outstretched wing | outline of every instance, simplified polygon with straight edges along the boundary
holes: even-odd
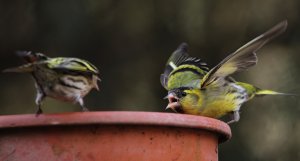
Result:
[[[269,41],[282,33],[286,30],[287,26],[287,21],[285,20],[276,25],[270,29],[268,31],[257,37],[240,48],[230,55],[228,56],[216,66],[209,71],[204,77],[202,80],[200,88],[204,88],[213,83],[221,83],[224,79],[226,77],[238,71],[244,70],[247,69],[252,66],[256,65],[257,61],[256,51],[258,50]]]
[[[83,73],[83,74],[87,73],[87,74],[89,73],[98,75],[99,73],[98,69],[92,64],[89,62],[88,61],[76,58],[70,58],[60,57],[56,57],[58,58],[53,58],[45,61],[42,63],[46,63],[49,68],[55,70],[64,72]]]
[[[174,51],[168,60],[165,69],[164,73],[161,75],[160,79],[162,86],[163,86],[168,90],[184,86],[193,86],[198,87],[200,82],[200,80],[205,74],[208,70],[206,63],[202,62],[200,59],[192,57],[189,56],[187,52],[188,50],[188,45],[185,43],[181,43],[178,48]],[[198,83],[198,86],[194,85]]]

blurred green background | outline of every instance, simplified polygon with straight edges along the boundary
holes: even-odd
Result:
[[[69,0],[35,1],[13,0],[7,1],[1,0],[0,5],[0,69],[19,65],[23,62],[14,54],[16,50],[31,50],[45,53],[49,56],[79,57],[90,61],[98,67],[101,75],[100,92],[93,91],[84,99],[88,108],[94,111],[110,110],[159,111],[163,112],[168,101],[162,99],[167,93],[160,84],[159,79],[160,75],[163,71],[166,60],[181,42],[187,42],[190,46],[189,51],[190,55],[202,58],[211,68],[229,54],[250,40],[284,19],[288,19],[289,25],[287,31],[260,50],[258,54],[259,60],[258,65],[243,73],[239,73],[234,76],[237,80],[249,82],[261,87],[292,93],[300,93],[300,86],[298,82],[300,75],[299,55],[300,47],[300,1],[294,0],[258,0],[246,1],[234,0],[230,1],[216,0],[193,0],[175,1],[167,0],[163,1],[155,0]],[[300,160],[300,126],[299,121],[300,105],[297,97],[270,96],[255,99],[245,104],[242,108],[241,121],[232,125],[233,138],[219,147],[220,161],[287,161]],[[36,108],[34,101],[35,95],[33,80],[30,75],[9,73],[0,75],[1,90],[0,95],[0,115],[34,113]],[[80,106],[48,99],[44,102],[43,111],[49,113],[80,111]]]

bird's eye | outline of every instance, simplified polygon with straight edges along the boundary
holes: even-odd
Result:
[[[183,97],[187,95],[186,92],[182,92],[181,94]]]

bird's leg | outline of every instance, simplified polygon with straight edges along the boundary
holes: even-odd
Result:
[[[238,110],[236,111],[232,111],[234,112],[230,113],[231,120],[228,122],[226,123],[228,124],[235,123],[233,122],[238,122],[240,118],[240,115]]]
[[[89,111],[88,108],[85,107],[83,99],[79,97],[77,100],[77,101],[80,105],[83,112],[85,112]]]
[[[36,116],[36,118],[39,114],[43,113],[43,112],[41,108],[42,102],[45,97],[44,93],[42,92],[38,89],[37,92],[36,100],[35,101],[37,105]]]

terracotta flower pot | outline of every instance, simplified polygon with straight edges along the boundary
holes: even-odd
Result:
[[[167,113],[147,112],[78,112],[80,113],[48,114],[37,116],[29,114],[25,115],[18,115],[0,116],[0,160],[3,161],[136,161],[170,161],[168,160],[187,161],[195,160],[204,161],[218,161],[218,144],[228,140],[231,136],[231,132],[228,125],[218,120],[209,118],[189,115]]]

